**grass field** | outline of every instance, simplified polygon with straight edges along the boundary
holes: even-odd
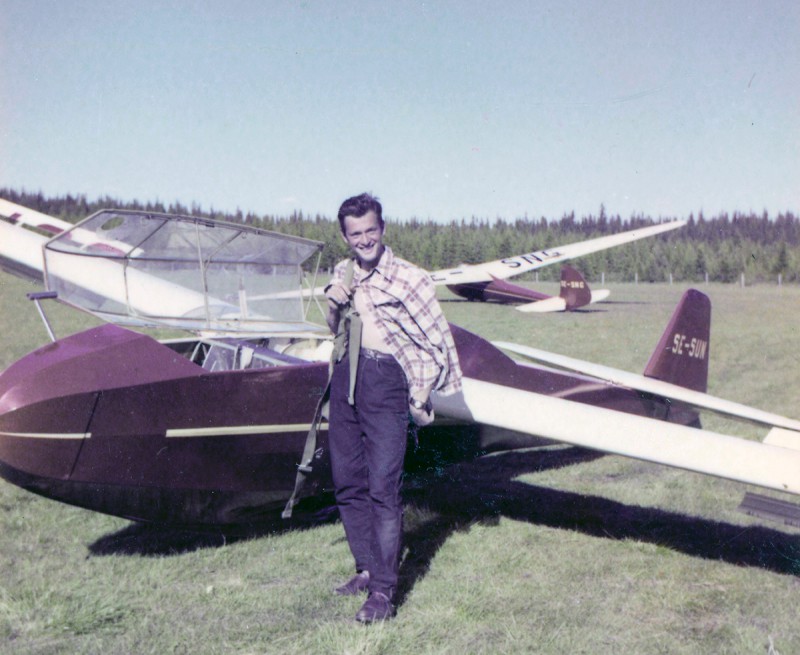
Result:
[[[401,573],[401,606],[394,622],[365,628],[352,620],[361,600],[335,598],[330,589],[352,573],[349,553],[338,521],[290,531],[279,525],[248,533],[197,533],[138,525],[42,499],[0,481],[0,651],[7,653],[184,653],[201,654],[312,653],[371,654],[482,653],[799,653],[800,530],[747,517],[736,509],[747,487],[739,484],[566,446],[507,454],[503,453],[450,467],[431,477],[410,480],[406,490],[405,557]],[[711,393],[796,418],[800,354],[800,288],[713,286],[701,287],[712,299]],[[674,285],[611,285],[611,301],[584,312],[531,317],[498,305],[467,303],[442,294],[448,319],[491,338],[514,341],[637,372],[642,370],[684,288]],[[27,284],[4,275],[0,277],[0,369],[48,339],[34,307],[24,299]],[[55,332],[61,337],[96,322],[55,305],[52,315]],[[757,438],[760,430],[705,416],[707,427]]]

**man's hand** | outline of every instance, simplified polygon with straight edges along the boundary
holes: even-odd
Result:
[[[352,292],[348,289],[339,281],[328,286],[325,292],[325,295],[329,304],[329,308],[335,309],[347,304],[349,302]]]
[[[419,405],[421,401],[415,401],[412,399],[409,404],[409,411],[415,424],[420,427],[424,427],[432,423],[435,417],[433,407],[429,400],[425,402],[423,407],[417,407],[415,404]]]
[[[434,421],[434,412],[432,408],[429,414],[424,410],[419,410],[411,406],[409,408],[413,420],[416,425],[420,427],[424,427],[430,424]]]
[[[353,292],[347,289],[341,282],[336,282],[329,285],[325,290],[325,296],[327,300],[328,310],[326,320],[332,333],[336,334],[338,329],[339,319],[341,309],[348,303]]]

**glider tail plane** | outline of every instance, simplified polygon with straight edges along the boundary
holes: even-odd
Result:
[[[682,386],[695,391],[706,392],[707,388],[710,332],[710,317],[711,307],[709,297],[693,288],[684,293],[644,371],[645,376]]]
[[[560,291],[559,295],[566,303],[565,307],[567,311],[579,308],[592,303],[592,293],[588,284],[580,272],[568,265],[564,265],[561,272]]]

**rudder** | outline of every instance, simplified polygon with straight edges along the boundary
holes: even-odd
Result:
[[[560,286],[560,297],[564,299],[567,311],[582,307],[588,305],[592,300],[592,294],[587,283],[581,273],[570,266],[566,265],[562,267]]]
[[[676,384],[695,391],[706,392],[707,388],[710,339],[711,304],[708,296],[695,289],[689,289],[684,293],[644,371],[645,376]]]

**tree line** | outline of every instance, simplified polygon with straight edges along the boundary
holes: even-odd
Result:
[[[800,282],[800,219],[791,212],[776,215],[734,212],[707,217],[702,213],[689,215],[687,226],[674,231],[583,257],[572,262],[592,282],[604,276],[607,281],[678,282],[738,282],[743,274],[748,283],[777,282]],[[400,221],[387,217],[387,240],[397,254],[429,270],[452,267],[462,263],[480,263],[652,225],[658,221],[640,214],[624,219],[617,215],[607,215],[602,204],[597,214],[578,218],[572,212],[557,219],[539,218],[490,219],[473,217],[445,223],[415,219]],[[328,270],[347,253],[336,218],[295,212],[287,216],[207,210],[195,204],[125,201],[105,196],[90,201],[83,195],[53,196],[1,188],[0,197],[73,223],[101,209],[116,208],[188,215],[240,223],[325,242],[321,266]],[[560,276],[559,266],[550,266],[539,271],[540,279],[555,280]]]

